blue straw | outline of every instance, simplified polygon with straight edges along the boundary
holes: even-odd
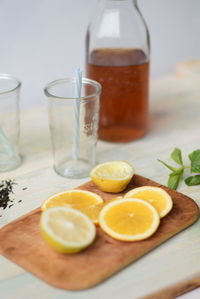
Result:
[[[80,68],[77,68],[75,74],[76,83],[75,88],[75,98],[73,101],[73,138],[72,153],[72,157],[74,160],[78,160],[79,144],[79,122],[80,106],[80,102],[82,83],[82,72]]]
[[[3,130],[0,128],[0,139],[2,142],[4,146],[4,148],[6,152],[10,158],[13,156],[13,152],[12,147],[10,143]]]

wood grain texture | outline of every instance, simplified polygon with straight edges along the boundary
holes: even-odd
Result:
[[[141,176],[135,175],[125,192],[132,188],[145,185],[160,186],[169,192],[173,199],[173,209],[161,222],[159,229],[153,236],[148,239],[143,241],[127,243],[118,241],[113,239],[107,235],[99,228],[97,228],[97,236],[95,242],[87,249],[79,253],[72,255],[64,255],[56,252],[50,248],[43,240],[40,235],[38,223],[39,223],[40,209],[37,209],[9,224],[3,227],[0,233],[0,251],[4,256],[53,286],[64,289],[73,290],[79,290],[91,287],[101,282],[127,265],[141,257],[148,252],[171,237],[195,222],[199,216],[199,208],[193,200],[186,196],[154,182]],[[91,181],[79,187],[81,189],[92,191],[103,197],[107,201],[117,195],[105,193],[99,190]]]
[[[200,271],[198,276],[197,274],[196,276],[186,280],[178,283],[174,285],[169,288],[165,289],[163,289],[155,293],[145,296],[139,299],[172,299],[176,297],[189,291],[199,287],[200,285]]]

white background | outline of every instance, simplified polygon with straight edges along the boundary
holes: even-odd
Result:
[[[0,0],[0,73],[10,73],[16,76],[21,80],[23,85],[21,99],[21,107],[23,108],[44,103],[45,99],[43,92],[43,88],[46,83],[52,80],[73,75],[73,70],[80,65],[84,70],[84,57],[85,53],[84,44],[86,28],[91,18],[97,4],[97,0]],[[148,25],[151,36],[152,51],[151,62],[151,70],[154,77],[166,74],[174,70],[174,67],[177,62],[193,58],[200,58],[200,0],[139,0],[138,3]]]

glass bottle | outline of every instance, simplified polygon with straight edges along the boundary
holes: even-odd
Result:
[[[144,20],[138,8],[136,0],[99,0],[97,12],[94,17],[88,28],[86,38],[86,76],[97,81],[103,86],[100,105],[99,138],[103,140],[117,142],[129,142],[142,136],[147,132],[148,126],[148,102],[149,68],[150,43],[148,30]]]

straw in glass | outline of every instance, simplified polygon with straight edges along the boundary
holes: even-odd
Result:
[[[74,160],[78,160],[79,144],[79,123],[80,105],[80,100],[82,84],[82,71],[78,68],[75,73],[76,84],[75,85],[75,98],[73,102],[73,136],[72,153],[72,157]]]
[[[3,130],[0,128],[0,139],[2,142],[4,146],[6,152],[9,157],[12,157],[13,156],[13,152],[12,147],[10,143]]]

